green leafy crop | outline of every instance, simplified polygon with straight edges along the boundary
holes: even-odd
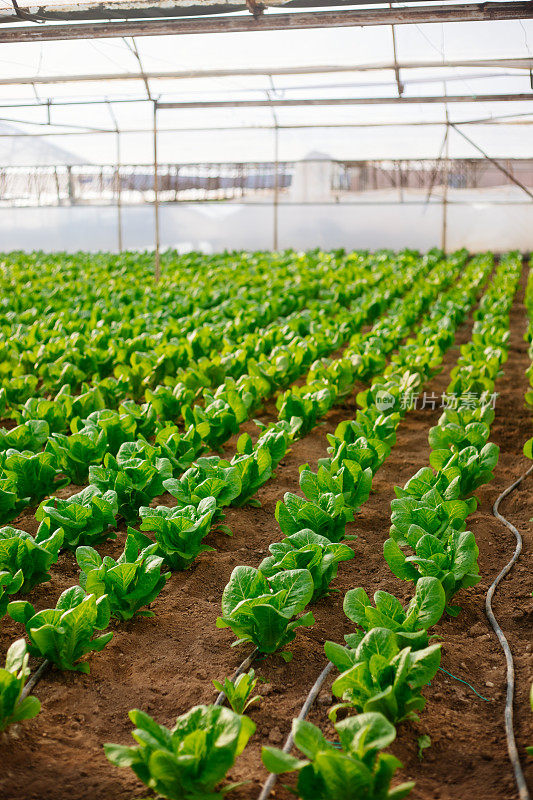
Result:
[[[91,484],[67,499],[53,497],[43,501],[37,510],[35,518],[41,522],[36,537],[37,544],[45,541],[56,531],[61,528],[64,534],[63,546],[72,549],[81,544],[91,544],[106,538],[116,539],[116,533],[110,529],[115,526],[118,513],[118,503],[116,491],[110,490],[102,492],[97,486]]]
[[[272,555],[264,559],[259,566],[259,570],[268,578],[282,571],[298,569],[307,569],[311,574],[314,588],[311,602],[315,602],[327,594],[331,583],[336,578],[339,563],[354,558],[354,551],[347,545],[340,543],[332,543],[326,538],[309,530],[304,529],[288,537],[281,542],[272,544],[268,547]]]
[[[119,767],[130,767],[141,781],[159,795],[170,800],[213,800],[234,788],[236,784],[219,787],[238,756],[242,753],[255,730],[255,725],[248,717],[239,715],[224,706],[196,706],[177,718],[175,726],[171,730],[156,723],[151,717],[139,710],[132,710],[129,715],[132,722],[136,727],[132,734],[137,744],[131,747],[115,744],[104,745],[106,755],[110,762]]]
[[[134,615],[145,616],[154,616],[153,612],[141,609],[150,604],[161,591],[171,573],[161,573],[163,558],[156,554],[158,548],[157,544],[152,543],[140,551],[135,535],[129,534],[126,538],[125,549],[117,561],[108,556],[102,558],[96,550],[87,546],[77,547],[76,558],[81,571],[80,576],[80,585],[89,594],[94,594],[98,599],[106,594],[110,607],[112,616],[122,620],[131,619]]]
[[[345,614],[358,628],[356,633],[344,635],[348,647],[343,647],[333,642],[326,642],[325,649],[327,656],[341,672],[350,668],[354,663],[356,649],[367,632],[378,627],[385,628],[394,632],[399,648],[409,647],[414,651],[428,646],[427,630],[439,621],[445,609],[445,593],[439,580],[432,577],[418,579],[415,595],[406,607],[393,595],[380,589],[374,595],[374,606],[371,602],[366,592],[361,588],[350,590],[346,593],[343,606]]]
[[[392,755],[379,752],[395,741],[396,729],[380,712],[370,712],[346,718],[334,725],[339,738],[340,749],[326,739],[318,728],[306,720],[293,720],[292,732],[295,745],[305,757],[300,759],[270,746],[263,747],[262,759],[266,768],[275,774],[298,771],[297,796],[305,800],[345,800],[359,798],[367,800],[400,800],[408,795],[414,785],[413,781],[391,788],[391,781],[397,769],[403,765]]]
[[[343,539],[356,538],[352,536],[346,536],[345,529],[347,522],[353,520],[353,511],[346,506],[343,494],[337,494],[326,492],[318,496],[316,502],[311,501],[292,493],[286,493],[283,502],[278,501],[276,508],[275,516],[282,531],[287,537],[304,529],[309,529],[333,542],[339,542]]]
[[[210,546],[203,544],[203,539],[209,534],[211,525],[217,511],[216,498],[209,496],[201,500],[196,507],[194,505],[169,508],[161,505],[155,508],[147,507],[141,507],[139,511],[142,521],[140,530],[154,532],[154,537],[157,544],[157,553],[163,557],[171,570],[182,570],[188,568],[200,553],[214,550]],[[136,539],[142,547],[147,547],[153,542],[147,537],[135,531]]]
[[[435,644],[415,651],[408,647],[400,648],[395,633],[387,628],[375,627],[366,634],[357,646],[353,658],[353,665],[337,678],[332,687],[333,694],[342,699],[342,702],[332,708],[330,715],[333,720],[340,709],[354,708],[359,712],[375,711],[384,714],[391,722],[396,723],[406,719],[416,718],[416,712],[423,709],[426,702],[419,690],[432,679],[440,664],[440,644]]]
[[[42,539],[37,542],[29,533],[9,526],[0,528],[0,570],[7,570],[14,575],[20,570],[23,576],[23,582],[19,590],[24,593],[28,592],[36,585],[48,580],[51,576],[48,572],[51,565],[57,562],[59,551],[63,543],[64,535],[62,529],[58,529],[46,539]]]
[[[251,669],[246,673],[241,673],[234,681],[228,678],[225,679],[223,684],[215,680],[211,681],[217,690],[224,693],[231,708],[236,714],[243,714],[251,705],[259,703],[263,698],[259,695],[250,697],[260,679],[255,677],[255,671]]]
[[[0,731],[4,731],[9,725],[25,720],[34,718],[40,712],[41,706],[40,702],[36,697],[29,695],[22,699],[21,697],[26,680],[30,673],[28,665],[29,656],[24,639],[19,639],[12,644],[7,653],[5,668],[0,668]]]
[[[80,660],[90,652],[102,650],[112,637],[112,632],[93,638],[94,632],[107,628],[110,618],[110,607],[108,599],[105,595],[98,599],[93,595],[89,595],[79,586],[73,586],[61,594],[55,608],[36,612],[33,606],[27,601],[13,601],[8,606],[8,613],[15,621],[24,624],[30,642],[29,651],[30,655],[40,656],[48,659],[61,669],[90,673],[89,663]]]
[[[313,614],[309,612],[301,617],[294,618],[302,612],[310,601],[314,590],[313,580],[309,571],[304,569],[296,569],[278,573],[268,580],[259,570],[252,567],[238,566],[233,571],[229,582],[224,590],[222,600],[222,616],[217,619],[217,627],[223,628],[230,627],[239,640],[233,644],[252,642],[261,653],[272,653],[283,647],[295,638],[295,629],[300,626],[311,626],[314,622]]]

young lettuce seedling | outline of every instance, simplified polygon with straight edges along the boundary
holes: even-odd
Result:
[[[247,673],[243,673],[237,677],[235,681],[225,677],[224,683],[215,680],[211,681],[217,690],[224,693],[232,710],[238,714],[242,714],[253,704],[259,703],[263,698],[259,695],[250,697],[257,684],[261,679],[255,677],[255,671],[251,668]]]

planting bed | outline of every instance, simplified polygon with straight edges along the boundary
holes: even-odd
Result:
[[[299,492],[299,466],[307,463],[316,471],[318,459],[327,456],[327,438],[341,421],[357,417],[356,396],[365,386],[357,379],[352,391],[334,405],[308,434],[294,441],[271,478],[254,493],[262,506],[224,509],[233,537],[212,532],[205,541],[217,551],[201,553],[188,570],[174,572],[151,606],[156,616],[109,623],[114,636],[101,652],[90,655],[90,675],[51,669],[34,690],[43,707],[37,718],[9,728],[0,738],[0,795],[8,800],[108,800],[146,797],[148,791],[129,769],[118,769],[105,758],[103,743],[131,744],[129,710],[137,707],[168,728],[193,705],[213,703],[217,694],[210,680],[230,676],[253,647],[249,643],[231,650],[234,634],[216,627],[222,593],[235,566],[259,566],[271,543],[281,539],[274,513],[285,492]],[[492,503],[509,484],[527,469],[530,462],[521,452],[531,430],[531,412],[524,405],[530,359],[523,337],[526,326],[524,299],[527,271],[525,265],[511,311],[508,359],[494,388],[498,395],[490,437],[501,449],[493,480],[475,491],[480,505],[467,520],[479,546],[480,583],[460,591],[455,600],[463,607],[457,619],[444,615],[431,632],[442,636],[442,668],[424,689],[427,704],[418,721],[400,721],[391,750],[404,765],[394,779],[417,782],[409,797],[419,800],[514,800],[518,797],[506,748],[503,720],[505,669],[504,655],[484,615],[484,594],[514,550],[514,537],[491,515]],[[371,597],[378,588],[391,592],[406,603],[414,593],[412,584],[395,578],[383,557],[383,544],[388,535],[394,486],[402,486],[420,468],[429,463],[428,432],[441,416],[440,397],[446,390],[462,344],[471,341],[473,317],[471,312],[456,330],[455,345],[444,352],[440,370],[419,389],[439,398],[435,406],[409,410],[398,426],[396,444],[374,477],[372,493],[345,532],[356,535],[353,559],[340,564],[333,592],[312,606],[316,624],[298,629],[288,648],[294,656],[287,664],[278,652],[256,658],[254,668],[264,682],[256,687],[263,700],[247,712],[258,726],[245,751],[228,773],[229,780],[247,782],[228,796],[237,800],[256,798],[268,774],[261,760],[262,745],[282,747],[307,693],[327,662],[323,646],[328,639],[339,642],[354,629],[341,608],[346,591],[362,585]],[[497,591],[493,609],[510,643],[516,664],[515,727],[519,752],[528,779],[533,786],[533,760],[524,751],[533,741],[533,715],[529,710],[529,688],[533,679],[532,627],[533,479],[531,475],[499,509],[524,535],[524,551],[518,563]],[[50,570],[52,579],[35,587],[28,598],[37,609],[53,608],[60,593],[77,583],[80,572],[73,551],[63,550]],[[309,718],[331,742],[336,736],[328,717],[334,673],[323,688]],[[12,641],[23,635],[23,628],[7,616],[1,621],[0,652],[4,655]],[[126,522],[118,521],[118,539],[95,545],[101,556],[118,557],[124,548]],[[25,508],[10,524],[35,536],[38,526],[34,506]],[[256,416],[266,424],[278,420],[276,405],[270,398]],[[281,776],[271,796],[283,800],[292,796],[282,784],[296,785],[293,777]],[[235,434],[223,444],[224,457],[231,458],[239,440]],[[68,498],[81,488],[71,483],[54,493],[56,497]],[[156,497],[152,505],[174,506],[175,499],[168,493]],[[419,756],[417,738],[429,734],[432,745]],[[257,426],[246,420],[239,428],[257,438]],[[341,357],[344,345],[333,352]]]

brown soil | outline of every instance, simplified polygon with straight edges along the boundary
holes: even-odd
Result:
[[[0,743],[3,764],[0,787],[4,800],[108,800],[146,797],[147,791],[129,770],[120,770],[107,763],[101,746],[106,741],[130,743],[128,709],[140,707],[166,726],[193,704],[213,701],[216,694],[209,681],[231,674],[249,651],[245,648],[230,649],[233,634],[215,628],[222,590],[236,564],[256,565],[268,553],[268,544],[280,538],[273,510],[285,491],[298,491],[298,466],[308,461],[313,467],[326,450],[326,432],[333,432],[339,421],[355,415],[355,393],[344,405],[333,410],[310,435],[296,444],[278,468],[277,477],[258,492],[262,508],[228,509],[226,520],[235,535],[211,537],[219,552],[204,554],[187,573],[174,574],[153,606],[157,617],[114,625],[115,636],[103,652],[91,658],[91,675],[50,671],[35,690],[43,705],[42,713],[33,721],[11,728]],[[480,548],[481,584],[459,596],[463,610],[458,619],[443,621],[436,631],[443,636],[443,668],[472,684],[489,702],[481,700],[466,686],[440,672],[425,692],[428,702],[419,723],[401,725],[393,749],[405,766],[399,778],[416,780],[415,800],[513,800],[517,797],[506,750],[503,723],[505,668],[503,653],[483,614],[486,589],[514,551],[514,536],[491,516],[492,502],[528,465],[521,453],[523,443],[531,434],[531,412],[523,407],[528,357],[522,337],[525,323],[522,286],[512,311],[510,356],[496,388],[500,392],[491,439],[502,447],[494,481],[479,492],[480,506],[470,520]],[[382,557],[382,543],[387,536],[394,483],[402,485],[428,458],[427,432],[441,414],[438,408],[410,411],[400,428],[396,447],[375,478],[373,494],[348,532],[357,534],[354,560],[341,564],[335,586],[339,591],[315,605],[316,626],[300,631],[290,648],[295,658],[288,665],[277,655],[257,663],[256,670],[268,682],[260,688],[265,700],[251,712],[258,730],[230,775],[231,780],[250,780],[248,785],[229,796],[241,799],[256,798],[266,775],[260,760],[261,744],[272,743],[281,746],[308,691],[326,662],[322,647],[327,638],[339,641],[351,629],[341,610],[345,590],[361,585],[370,593],[382,587],[407,600],[412,587],[394,578]],[[523,765],[528,764],[523,747],[533,743],[533,718],[526,698],[532,678],[531,637],[531,555],[533,551],[532,499],[532,477],[500,509],[524,533],[524,555],[498,591],[493,607],[514,652],[517,673],[516,732]],[[38,608],[53,606],[60,592],[77,581],[78,573],[73,555],[65,552],[54,569],[51,581],[36,588],[28,599]],[[309,718],[330,736],[334,735],[326,717],[331,696],[326,686]],[[457,357],[457,348],[445,355],[443,371],[428,384],[427,391],[439,394],[447,387],[449,372]],[[22,629],[7,618],[2,621],[2,653]],[[429,734],[433,743],[420,762],[415,741],[423,733]],[[98,548],[104,554],[117,554],[122,549],[123,531],[118,540]],[[471,320],[458,330],[457,344],[470,339]],[[15,523],[29,530],[36,525],[28,513]],[[291,795],[278,784],[272,797],[287,800]],[[533,770],[529,758],[529,778],[533,784]]]

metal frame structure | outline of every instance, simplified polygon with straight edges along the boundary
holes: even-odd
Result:
[[[330,106],[440,104],[445,106],[446,116],[444,121],[402,123],[409,125],[441,125],[445,131],[440,158],[446,162],[450,128],[455,130],[486,158],[500,169],[500,165],[459,129],[462,124],[531,124],[532,119],[505,119],[505,115],[492,119],[459,121],[450,119],[449,106],[456,103],[497,102],[531,102],[533,98],[533,76],[531,94],[447,95],[445,82],[443,95],[405,96],[401,70],[463,66],[505,68],[533,72],[533,58],[518,58],[400,63],[393,46],[393,61],[380,64],[307,66],[272,69],[255,67],[230,70],[214,70],[151,72],[145,71],[134,40],[130,48],[139,63],[139,71],[101,75],[64,75],[33,78],[0,79],[0,85],[30,85],[98,81],[143,80],[146,95],[138,98],[109,100],[43,101],[0,104],[0,108],[46,107],[49,125],[52,107],[108,103],[112,126],[106,130],[81,126],[76,134],[111,133],[116,136],[117,176],[120,164],[120,130],[113,112],[113,104],[123,102],[144,102],[152,105],[155,247],[155,280],[160,276],[160,204],[158,178],[158,113],[170,109],[196,109],[266,107],[271,109],[272,125],[221,127],[216,130],[263,128],[273,130],[276,171],[277,176],[279,161],[278,137],[280,129],[309,128],[358,127],[366,124],[281,125],[276,114],[276,108],[306,106]],[[0,9],[0,42],[26,42],[169,35],[178,35],[371,26],[391,26],[394,45],[396,25],[447,22],[533,19],[533,2],[529,0],[490,0],[476,4],[458,0],[442,5],[420,0],[399,4],[393,0],[378,7],[370,0],[271,0],[216,0],[202,3],[198,0],[177,0],[165,5],[154,4],[154,0],[128,0],[113,3],[83,0],[78,4],[62,5],[58,2],[37,6],[21,5],[13,0],[13,10]],[[182,79],[245,75],[265,75],[271,79],[275,75],[363,72],[375,70],[393,70],[396,96],[356,98],[351,97],[295,99],[280,99],[267,88],[264,99],[181,102],[162,101],[151,94],[151,79]],[[277,248],[279,183],[276,179],[274,195],[273,238]],[[447,200],[445,191],[443,199],[442,245],[446,250]],[[122,249],[121,199],[117,192],[118,243]],[[508,178],[533,200],[533,193],[502,168]],[[366,123],[370,127],[396,123]]]
[[[252,16],[226,15],[218,17],[216,15],[193,18],[139,20],[53,25],[44,24],[24,27],[9,24],[0,27],[0,43],[128,37],[220,33],[236,33],[281,30],[306,30],[318,28],[327,28],[482,21],[533,19],[533,3],[529,0],[491,0],[487,2],[437,6],[424,4],[423,0],[415,0],[421,4],[416,7],[407,6],[350,10],[321,11],[277,14],[266,14],[260,17]]]

